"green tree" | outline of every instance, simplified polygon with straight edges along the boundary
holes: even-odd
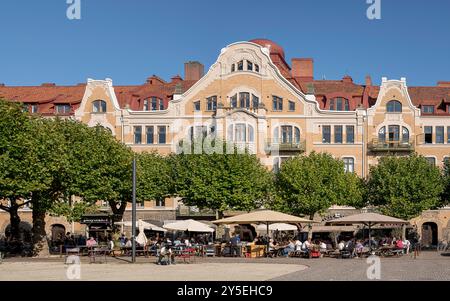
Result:
[[[443,172],[444,186],[444,192],[442,198],[443,203],[448,205],[449,203],[450,205],[450,160],[445,160]]]
[[[218,152],[195,154],[182,153],[170,156],[175,194],[181,197],[184,204],[191,206],[196,206],[201,209],[206,208],[218,211],[220,218],[225,210],[250,210],[261,207],[271,198],[273,178],[271,173],[262,165],[257,157],[245,151],[239,151],[231,145],[221,141],[215,141],[219,144]]]
[[[171,194],[173,183],[171,176],[171,167],[168,158],[162,156],[154,152],[150,153],[142,153],[136,155],[137,165],[137,198],[140,202],[151,200],[163,200]]]
[[[340,160],[334,159],[330,154],[313,152],[306,156],[298,156],[283,163],[280,170],[276,175],[276,185],[279,197],[279,200],[274,208],[296,215],[307,215],[311,220],[316,213],[320,213],[327,209],[333,205],[348,205],[359,207],[363,205],[363,197],[364,193],[362,181],[353,173],[346,173],[344,169],[344,163]]]
[[[370,170],[370,174],[367,185],[369,202],[373,205],[378,206],[383,213],[400,218],[407,219],[420,215],[423,210],[437,208],[442,205],[442,201],[441,197],[444,190],[443,179],[439,168],[433,166],[422,156],[413,155],[408,157],[385,157],[381,158],[376,166],[372,166]]]

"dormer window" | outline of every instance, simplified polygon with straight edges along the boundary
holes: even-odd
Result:
[[[34,113],[38,113],[38,105],[34,103],[24,103],[23,106],[23,111],[26,112],[34,114]]]
[[[259,69],[259,65],[249,60],[242,60],[233,65],[232,63],[231,68],[231,72],[239,71],[243,71],[258,72],[259,74],[260,67]],[[245,67],[246,69],[243,68]]]
[[[105,113],[106,111],[106,102],[102,100],[95,100],[93,103],[93,112],[96,113]]]
[[[55,113],[58,114],[69,114],[71,110],[71,108],[70,104],[56,104],[55,107]]]
[[[423,105],[422,108],[422,113],[427,114],[433,114],[434,112],[434,106],[430,105]]]
[[[329,109],[333,111],[348,111],[350,110],[349,105],[349,100],[341,97],[337,97],[339,98],[331,99],[330,101],[330,105]]]
[[[157,110],[158,100],[157,98],[153,97],[151,99],[151,109],[152,111],[156,111]]]
[[[164,104],[163,100],[156,97],[150,97],[152,98],[145,99],[143,103],[143,110],[146,111],[150,111],[164,110]]]

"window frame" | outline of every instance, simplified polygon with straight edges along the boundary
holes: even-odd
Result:
[[[343,126],[341,125],[334,125],[334,143],[337,144],[342,144],[343,142]],[[339,138],[341,139],[338,139]]]
[[[346,143],[349,144],[354,144],[355,142],[355,126],[353,125],[346,125],[345,129],[346,133]],[[351,137],[353,139],[348,139]],[[348,130],[351,129],[351,131]],[[351,133],[351,135],[348,134]]]
[[[167,126],[165,125],[158,125],[157,128],[157,135],[158,143],[156,144],[167,144]],[[165,139],[162,139],[163,138]]]
[[[201,111],[201,103],[198,99],[198,101],[195,101],[193,104],[194,108],[194,112],[198,112]]]
[[[344,164],[344,171],[347,173],[354,173],[355,171],[355,159],[352,157],[343,157],[342,160]]]
[[[438,144],[444,144],[445,140],[445,127],[443,126],[436,126],[435,129],[435,143]]]
[[[133,140],[134,144],[138,145],[142,144],[142,126],[138,125],[139,126],[133,126]]]
[[[325,144],[331,144],[331,125],[322,125],[322,143]],[[324,130],[327,129],[327,131]]]
[[[424,126],[424,143],[427,144],[433,144],[433,126]],[[431,139],[428,140],[430,142],[427,142],[427,141],[427,137]],[[427,130],[432,130],[428,133],[427,134]],[[427,136],[428,135],[430,136]]]
[[[402,104],[400,101],[396,100],[390,100],[386,105],[386,112],[389,113],[402,113]],[[398,106],[399,104],[399,108]]]
[[[149,145],[153,145],[155,141],[154,142],[155,134],[154,127],[153,125],[151,126],[146,126],[145,128],[146,140],[146,144]],[[151,140],[148,139],[151,137]]]

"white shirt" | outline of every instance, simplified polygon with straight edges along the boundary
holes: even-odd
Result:
[[[320,249],[326,249],[327,247],[327,245],[323,242],[321,242],[320,245]]]
[[[305,240],[307,241],[303,242],[302,247],[303,250],[309,249],[310,245],[309,241]]]
[[[302,248],[302,242],[298,240],[296,240],[295,245],[295,250],[298,251]]]
[[[345,246],[346,245],[342,242],[341,241],[338,245],[338,249],[341,250],[343,250]]]
[[[189,247],[190,246],[191,246],[190,242],[187,238],[184,242],[185,246]]]

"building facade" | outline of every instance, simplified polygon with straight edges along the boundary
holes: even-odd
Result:
[[[111,79],[99,80],[87,79],[88,83],[62,87],[49,83],[36,87],[11,87],[0,84],[0,97],[10,100],[22,102],[30,112],[50,116],[68,116],[92,126],[101,125],[109,129],[119,140],[138,152],[155,150],[163,154],[180,151],[180,141],[188,141],[197,137],[214,136],[247,148],[259,157],[262,163],[271,169],[278,169],[283,160],[293,156],[313,152],[327,152],[335,157],[343,160],[347,171],[366,177],[370,166],[376,164],[380,157],[388,155],[405,155],[415,152],[426,157],[431,163],[441,167],[444,161],[450,159],[450,82],[441,82],[431,87],[409,87],[405,78],[395,79],[382,78],[381,86],[373,85],[370,76],[366,77],[365,84],[356,84],[348,74],[340,80],[315,80],[313,72],[314,67],[312,58],[293,58],[290,65],[286,61],[283,48],[270,40],[259,39],[232,44],[222,49],[216,61],[205,73],[203,65],[198,62],[186,62],[184,79],[177,75],[167,82],[156,76],[149,77],[143,85],[127,86],[115,86]],[[174,213],[180,204],[171,199],[161,203],[149,202],[143,205],[143,212],[156,212],[160,216],[166,216],[167,211]]]

